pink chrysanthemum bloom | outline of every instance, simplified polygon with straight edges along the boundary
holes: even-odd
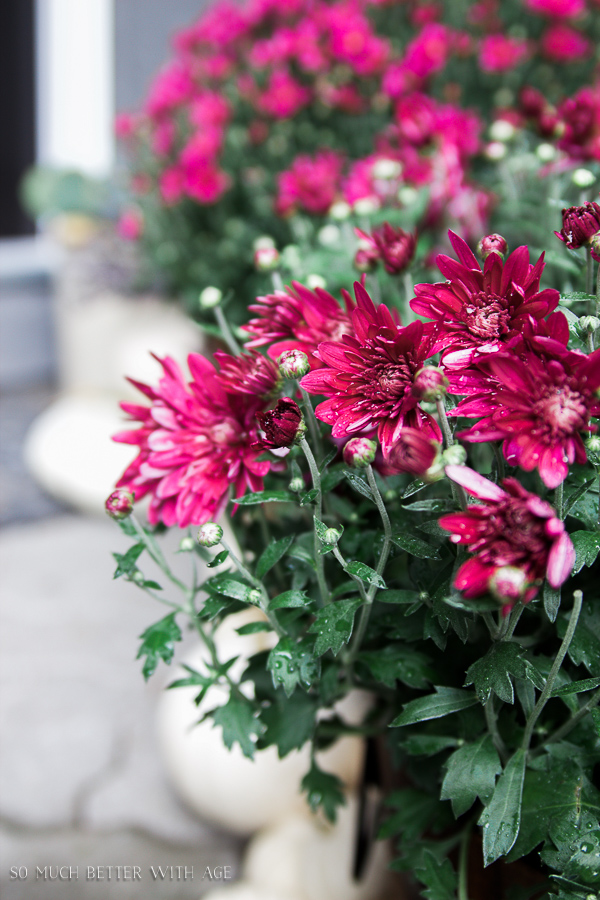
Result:
[[[227,392],[228,372],[222,377],[208,360],[198,354],[190,354],[188,361],[192,379],[187,385],[178,366],[170,357],[160,360],[165,373],[156,388],[131,380],[133,384],[150,399],[150,407],[122,402],[121,407],[141,427],[114,435],[114,440],[139,446],[139,454],[116,484],[131,491],[137,502],[148,493],[152,495],[148,513],[149,522],[183,527],[204,523],[218,517],[226,506],[230,485],[236,497],[242,496],[248,487],[252,492],[262,489],[264,477],[271,467],[270,461],[259,461],[257,412],[264,410],[267,404],[262,399],[239,392]]]
[[[597,393],[600,383],[600,349],[587,356],[577,352],[568,351],[552,339],[546,339],[545,346],[549,353],[541,355],[530,351],[523,351],[519,357],[502,353],[489,356],[484,366],[499,381],[499,388],[490,394],[461,402],[451,414],[466,417],[485,416],[468,431],[460,435],[463,440],[474,442],[504,440],[503,450],[508,463],[530,471],[537,468],[544,484],[553,489],[567,478],[569,464],[586,462],[587,456],[580,432],[597,429],[590,424],[590,417],[600,415],[600,402]]]
[[[321,368],[323,364],[315,354],[320,343],[329,339],[340,340],[343,334],[352,333],[350,314],[354,304],[349,294],[343,290],[344,307],[326,290],[319,288],[312,291],[297,282],[292,282],[292,286],[283,291],[257,298],[256,304],[250,306],[249,310],[260,315],[242,327],[254,337],[245,345],[250,349],[271,344],[267,352],[270,358],[276,361],[286,351],[299,350],[308,356],[311,368]]]
[[[281,377],[276,363],[271,359],[255,352],[240,355],[235,357],[222,351],[216,350],[214,356],[219,365],[218,379],[226,392],[233,395],[244,394],[268,400],[281,387]]]
[[[526,0],[525,5],[533,12],[555,18],[570,18],[582,15],[586,10],[586,5],[585,0]]]
[[[517,67],[528,55],[528,46],[526,41],[510,37],[498,32],[485,37],[481,43],[479,57],[479,64],[482,70],[488,73],[499,73],[509,71]]]
[[[430,435],[421,429],[407,428],[402,429],[391,450],[388,461],[390,470],[396,473],[407,473],[429,482],[437,481],[444,476],[444,468],[441,459],[442,446],[439,441],[432,439]]]
[[[530,265],[528,247],[522,246],[513,251],[504,262],[498,253],[491,253],[486,259],[482,270],[477,259],[463,239],[449,231],[450,240],[460,262],[440,254],[435,261],[447,281],[443,283],[415,285],[415,298],[409,303],[414,312],[434,321],[437,327],[435,350],[479,348],[500,349],[505,342],[522,331],[525,323],[531,319],[540,320],[555,309],[559,301],[559,291],[552,289],[539,290],[544,265],[542,255],[534,266]]]
[[[305,376],[299,384],[310,393],[324,395],[330,398],[316,406],[316,416],[331,425],[334,438],[377,430],[384,456],[388,457],[403,427],[423,429],[427,436],[440,440],[442,435],[435,420],[421,408],[412,391],[414,377],[432,353],[433,339],[419,320],[403,328],[383,303],[376,308],[363,286],[355,282],[357,308],[351,313],[353,332],[337,341],[325,341],[319,345],[318,355],[325,366]]]
[[[470,506],[464,511],[443,516],[439,521],[441,527],[451,532],[450,540],[455,543],[467,544],[473,556],[460,566],[453,583],[468,598],[480,597],[491,589],[506,602],[502,610],[506,613],[516,601],[514,572],[506,572],[507,568],[519,570],[526,575],[519,588],[520,598],[525,604],[535,597],[544,578],[555,588],[559,588],[570,575],[575,559],[575,551],[563,523],[549,504],[523,488],[517,480],[512,478],[505,479],[501,488],[466,466],[446,466],[446,475],[484,503]]]
[[[592,159],[600,161],[600,86],[596,85],[592,87],[584,87],[573,96],[565,99],[558,109],[558,118],[564,127],[564,131],[556,145],[573,159],[582,160]]]
[[[300,155],[295,158],[290,169],[280,173],[278,177],[278,193],[275,203],[276,212],[281,215],[289,215],[299,208],[315,215],[323,215],[327,213],[338,193],[344,157],[334,151],[325,149],[320,151],[313,157],[306,155]]]
[[[549,26],[541,37],[541,48],[544,55],[549,59],[559,62],[567,63],[588,56],[592,49],[592,44],[581,32],[565,24],[556,22]]]

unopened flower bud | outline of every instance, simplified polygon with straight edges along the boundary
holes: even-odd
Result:
[[[556,148],[551,144],[544,142],[539,144],[536,150],[536,154],[542,163],[546,163],[551,161],[555,159],[557,154]]]
[[[402,206],[406,207],[410,207],[417,202],[419,195],[418,191],[414,188],[409,186],[403,186],[398,190],[397,197]]]
[[[364,468],[373,463],[376,453],[377,447],[377,443],[370,439],[362,437],[356,437],[347,442],[343,450],[343,457],[346,464],[354,468]]]
[[[493,141],[502,142],[510,141],[514,136],[516,132],[515,126],[506,119],[500,118],[491,124],[489,131],[490,136]]]
[[[454,444],[445,450],[443,450],[442,459],[444,465],[464,465],[467,458],[467,453],[464,447],[459,444]]]
[[[260,443],[264,449],[288,448],[300,442],[306,432],[306,425],[301,411],[296,402],[290,398],[280,398],[275,408],[264,413],[256,413],[261,429],[265,432],[265,437]]]
[[[334,528],[327,528],[323,535],[322,540],[324,544],[330,545],[336,545],[341,537],[341,532]]]
[[[413,396],[420,400],[431,402],[438,400],[445,396],[449,383],[447,378],[439,367],[432,366],[425,366],[416,373],[413,380],[412,391]]]
[[[369,216],[377,212],[380,207],[379,201],[375,197],[362,198],[354,202],[354,211],[359,216]]]
[[[257,271],[267,272],[275,269],[279,266],[280,260],[280,256],[278,250],[274,247],[263,247],[255,250],[254,257],[254,265]]]
[[[379,180],[390,180],[398,178],[402,172],[402,166],[400,162],[396,160],[383,158],[376,161],[372,168],[372,178]]]
[[[477,246],[477,253],[485,260],[493,251],[503,257],[507,253],[508,247],[507,243],[503,236],[496,233],[482,237]]]
[[[499,141],[492,141],[485,146],[484,154],[490,161],[499,161],[506,157],[507,153],[507,149],[505,144]]]
[[[270,236],[266,235],[262,235],[255,239],[253,243],[253,248],[254,252],[265,249],[275,249],[275,243],[274,239]]]
[[[349,204],[344,201],[338,201],[332,205],[329,211],[329,216],[336,221],[345,221],[351,214],[351,208]]]
[[[199,304],[202,309],[210,309],[219,305],[222,299],[223,295],[221,290],[214,286],[209,286],[202,290],[199,296]]]
[[[401,430],[396,442],[392,447],[387,460],[391,468],[397,472],[404,472],[428,481],[435,481],[444,477],[444,469],[441,463],[441,443],[429,437],[420,429],[407,427]]]
[[[600,230],[591,237],[589,244],[591,257],[598,262],[600,262]]]
[[[326,280],[319,274],[314,273],[308,275],[306,281],[307,285],[309,289],[313,290],[317,288],[326,289]]]
[[[195,545],[193,540],[190,536],[186,536],[180,541],[179,550],[181,552],[189,552],[193,550]]]
[[[554,234],[570,249],[577,249],[591,242],[600,228],[600,205],[596,202],[586,202],[581,206],[562,209],[562,229]]]
[[[580,188],[586,188],[591,186],[595,180],[594,174],[588,168],[577,168],[572,174],[572,180],[575,185]]]
[[[134,494],[124,489],[117,489],[108,497],[105,503],[105,510],[110,517],[116,520],[120,520],[126,518],[132,513],[135,499]]]
[[[592,333],[596,331],[600,326],[600,320],[597,316],[587,315],[579,318],[579,327],[582,332]]]
[[[131,579],[135,582],[139,584],[145,581],[145,578],[143,574],[139,569],[135,569],[131,575]]]
[[[262,599],[261,592],[257,589],[252,589],[249,593],[247,597],[249,603],[256,606],[260,606]]]
[[[293,349],[284,352],[278,359],[279,370],[284,377],[292,379],[300,379],[310,371],[310,365],[307,354],[297,349]]]
[[[585,445],[587,452],[596,456],[600,455],[600,435],[595,434],[586,439]]]
[[[335,224],[329,224],[322,227],[318,232],[317,239],[322,246],[334,246],[339,242],[341,234],[340,235],[340,230]]]
[[[216,522],[206,522],[199,530],[197,534],[197,540],[201,547],[211,547],[216,545],[221,541],[223,534],[223,530]]]
[[[412,261],[416,250],[416,235],[405,231],[401,228],[395,228],[386,221],[382,226],[373,230],[371,236],[372,240],[386,271],[390,275],[399,274],[406,270]]]
[[[379,252],[374,246],[364,247],[359,246],[354,258],[354,266],[358,272],[370,272],[375,269],[379,260]]]
[[[525,593],[527,585],[527,575],[522,569],[511,566],[503,566],[496,569],[490,580],[489,585],[490,591],[495,598],[503,602],[515,603],[521,599]]]
[[[288,486],[289,490],[295,493],[299,493],[304,490],[305,486],[304,480],[300,477],[293,477]]]

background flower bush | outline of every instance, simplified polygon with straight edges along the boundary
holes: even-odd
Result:
[[[236,295],[228,316],[240,323],[252,295],[264,292],[265,282],[253,266],[253,241],[267,234],[279,251],[311,241],[328,217],[359,225],[384,206],[388,222],[419,231],[420,259],[430,266],[449,225],[470,240],[496,228],[512,243],[525,206],[539,204],[538,162],[531,152],[542,142],[542,156],[552,171],[600,159],[600,96],[593,82],[600,28],[595,1],[562,4],[524,1],[445,4],[364,0],[280,3],[254,0],[246,4],[218,3],[174,39],[174,58],[157,76],[142,111],[119,119],[118,130],[130,155],[134,201],[120,219],[121,234],[139,239],[152,262],[194,316],[202,316],[197,295],[209,284]],[[535,198],[523,191],[523,180],[536,182]]]

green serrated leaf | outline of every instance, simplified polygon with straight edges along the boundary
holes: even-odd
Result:
[[[454,501],[449,499],[429,499],[427,500],[417,501],[413,503],[405,505],[403,508],[413,512],[430,512],[441,513],[445,511],[455,509],[456,505]]]
[[[256,577],[262,579],[270,570],[286,553],[294,540],[294,536],[290,535],[270,543],[265,549],[261,555],[256,565]]]
[[[485,656],[471,665],[466,671],[465,686],[473,684],[480,702],[484,704],[488,701],[493,691],[504,702],[512,704],[514,700],[514,693],[511,675],[522,678],[527,678],[534,681],[538,687],[543,687],[544,683],[532,665],[522,657],[522,650],[517,644],[509,642],[500,642],[493,645]]]
[[[386,588],[386,584],[382,577],[373,569],[369,566],[359,561],[351,561],[346,566],[345,571],[358,578],[362,581],[380,588]]]
[[[211,561],[206,563],[207,567],[210,568],[216,567],[222,564],[228,558],[229,554],[229,550],[223,550],[217,554]]]
[[[311,601],[304,590],[290,590],[278,595],[269,602],[269,610],[275,610],[287,608],[301,608],[309,605]]]
[[[232,603],[232,599],[224,596],[220,596],[208,596],[204,601],[201,609],[198,614],[200,618],[211,620],[220,614],[223,610],[228,608]]]
[[[243,506],[253,505],[261,503],[278,502],[295,502],[295,497],[291,492],[285,491],[261,491],[259,492],[249,493],[239,498],[232,500],[233,503]]]
[[[426,559],[441,559],[440,555],[437,549],[421,539],[409,534],[400,532],[393,535],[392,539],[393,543],[413,556]]]
[[[276,646],[270,651],[267,662],[267,669],[271,671],[274,687],[282,686],[288,698],[292,695],[297,685],[309,686],[318,679],[320,672],[320,661],[316,659],[312,641],[306,638],[298,642],[288,637],[282,637]]]
[[[484,804],[489,801],[494,791],[496,776],[503,770],[490,734],[485,734],[474,743],[464,745],[454,752],[445,763],[446,772],[440,796],[442,800],[451,800],[455,817],[457,818],[469,809],[478,796]]]
[[[467,708],[477,703],[477,698],[474,693],[460,689],[441,686],[435,686],[436,693],[419,698],[406,704],[401,714],[391,723],[391,727],[398,727],[417,723],[428,720],[440,718]]]
[[[112,554],[117,563],[117,567],[112,577],[115,579],[124,575],[129,575],[135,571],[137,567],[137,560],[145,548],[145,543],[139,542],[129,548],[125,554],[114,553]]]
[[[260,742],[267,745],[276,744],[278,751],[278,757],[282,758],[295,749],[299,749],[312,738],[315,726],[317,707],[314,699],[303,692],[296,692],[293,697],[289,697],[282,703],[273,704],[261,713],[261,719],[267,728]]]
[[[317,497],[319,492],[316,488],[311,488],[310,490],[304,493],[300,497],[300,506],[308,505],[314,502]]]
[[[343,783],[337,776],[321,770],[313,760],[309,771],[301,781],[301,790],[307,794],[307,800],[314,813],[320,806],[329,821],[335,822],[337,815],[337,808],[346,803],[343,788]]]
[[[421,857],[423,865],[415,869],[416,877],[427,887],[420,895],[430,900],[455,900],[458,883],[456,874],[449,859],[445,859],[442,865],[430,850],[425,849]]]
[[[584,665],[592,675],[600,674],[600,612],[586,602],[578,623],[572,640],[568,650],[568,655],[575,665]],[[563,639],[567,628],[568,620],[561,617],[557,623],[558,636]]]
[[[174,643],[182,639],[181,631],[175,620],[176,613],[171,613],[144,631],[141,636],[142,643],[135,659],[145,657],[142,670],[143,675],[146,680],[152,675],[161,659],[169,665],[174,655]]]
[[[416,689],[425,689],[434,681],[435,674],[427,655],[411,647],[401,644],[392,643],[375,652],[364,651],[360,653],[359,659],[367,665],[375,679],[391,688],[395,687],[397,680]]]
[[[214,722],[222,727],[224,744],[230,749],[237,741],[245,757],[252,759],[254,755],[256,738],[261,734],[262,728],[260,721],[256,716],[252,704],[244,698],[232,694],[226,704],[216,709],[212,714]]]
[[[564,492],[563,509],[563,516],[565,519],[574,505],[581,498],[594,486],[597,478],[593,477],[586,480],[583,484],[566,487]]]
[[[288,556],[294,559],[300,560],[308,565],[315,570],[316,566],[315,561],[310,551],[300,544],[294,543],[288,552]]]
[[[245,602],[249,602],[251,593],[253,588],[239,581],[234,580],[230,578],[221,578],[217,580],[206,582],[205,585],[211,592],[215,592],[223,595],[227,597]]]
[[[349,641],[353,628],[355,613],[362,604],[362,599],[353,599],[339,600],[331,603],[319,610],[315,620],[309,628],[309,632],[318,634],[315,644],[315,656],[321,656],[330,648],[335,656],[341,649],[343,645]]]
[[[438,814],[440,808],[440,804],[437,798],[413,787],[392,792],[384,803],[398,810],[391,817],[384,822],[379,831],[378,835],[379,839],[387,839],[401,833],[402,838],[410,841],[418,839]]]
[[[426,482],[421,479],[417,479],[410,483],[401,495],[400,500],[405,499],[413,495],[428,486]]]
[[[517,840],[521,818],[521,806],[527,754],[521,747],[512,756],[499,778],[490,802],[484,809],[478,824],[483,827],[483,845],[484,865],[488,866],[498,858],[507,855]]]
[[[577,574],[584,566],[592,566],[600,552],[600,533],[594,533],[587,531],[577,531],[570,535],[572,541],[576,552],[576,557],[573,569],[573,574]]]
[[[376,502],[374,496],[370,488],[364,479],[353,473],[349,472],[345,472],[345,476],[352,488],[360,494],[373,502]]]

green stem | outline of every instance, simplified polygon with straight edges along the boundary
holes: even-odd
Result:
[[[240,573],[261,595],[261,599],[259,607],[264,614],[275,631],[281,638],[285,633],[274,616],[268,609],[269,603],[269,596],[264,586],[261,581],[253,576],[250,571],[246,568],[233,551],[225,539],[221,538],[220,544],[229,552],[229,557]]]
[[[391,548],[393,534],[390,519],[376,481],[372,467],[368,465],[367,470],[367,478],[382,520],[384,531],[384,541],[376,569],[377,574],[382,576],[386,566]],[[370,616],[375,595],[378,589],[377,584],[372,584],[366,595],[366,602],[361,611],[357,627],[350,643],[346,661],[347,665],[351,664],[359,651],[364,637]]]
[[[318,423],[315,415],[313,406],[309,395],[303,388],[299,387],[305,412],[305,417],[312,442],[320,458],[321,450],[321,440],[319,432]]]
[[[504,459],[500,448],[495,442],[491,442],[491,444],[494,454],[496,462],[498,475],[498,481],[502,481],[504,479],[505,475]]]
[[[317,492],[315,500],[315,516],[322,522],[322,497],[321,480],[320,475],[316,461],[311,449],[305,438],[299,442],[307,460],[311,474],[313,486]],[[324,563],[324,557],[319,551],[321,546],[321,542],[315,528],[314,533],[314,549],[317,579],[321,596],[322,603],[327,605],[330,601],[329,592],[325,578]]]
[[[444,400],[442,397],[435,401],[446,448],[453,446],[454,441],[451,429],[447,418]],[[455,499],[464,511],[467,506],[467,497],[464,488],[454,482],[451,482],[452,493]]]
[[[575,713],[558,729],[554,733],[544,740],[540,746],[534,753],[540,752],[547,744],[555,742],[562,739],[567,734],[583,719],[588,712],[600,703],[600,689],[598,689],[584,705]]]
[[[471,823],[464,829],[461,839],[459,854],[458,879],[458,900],[468,900],[468,863],[469,849],[471,834]]]
[[[574,635],[577,625],[582,606],[583,596],[581,590],[576,590],[573,595],[573,608],[566,632],[541,694],[527,722],[521,747],[527,752],[531,742],[534,727],[540,715],[550,696],[556,678]]]
[[[493,617],[489,611],[482,612],[482,617],[485,622],[491,636],[493,640],[497,640],[498,636],[498,629]]]
[[[512,611],[511,611],[506,632],[503,636],[503,640],[507,641],[511,639],[522,614],[524,610],[524,607],[522,603],[517,603]]]
[[[276,270],[272,272],[272,279],[273,287],[275,291],[284,291],[284,284],[281,275],[279,271]]]
[[[232,354],[237,357],[241,352],[240,346],[235,338],[221,307],[218,305],[213,308],[213,313],[221,331],[222,337]]]
[[[586,257],[586,294],[591,295],[593,290],[593,271],[594,261],[588,246]],[[589,310],[588,314],[593,315],[594,307],[593,301],[590,299],[588,306],[589,306]]]
[[[141,541],[145,546],[147,551],[153,560],[159,567],[170,581],[180,589],[184,594],[187,590],[187,586],[171,572],[170,568],[155,538],[144,529],[137,520],[135,516],[131,513],[129,519]]]

